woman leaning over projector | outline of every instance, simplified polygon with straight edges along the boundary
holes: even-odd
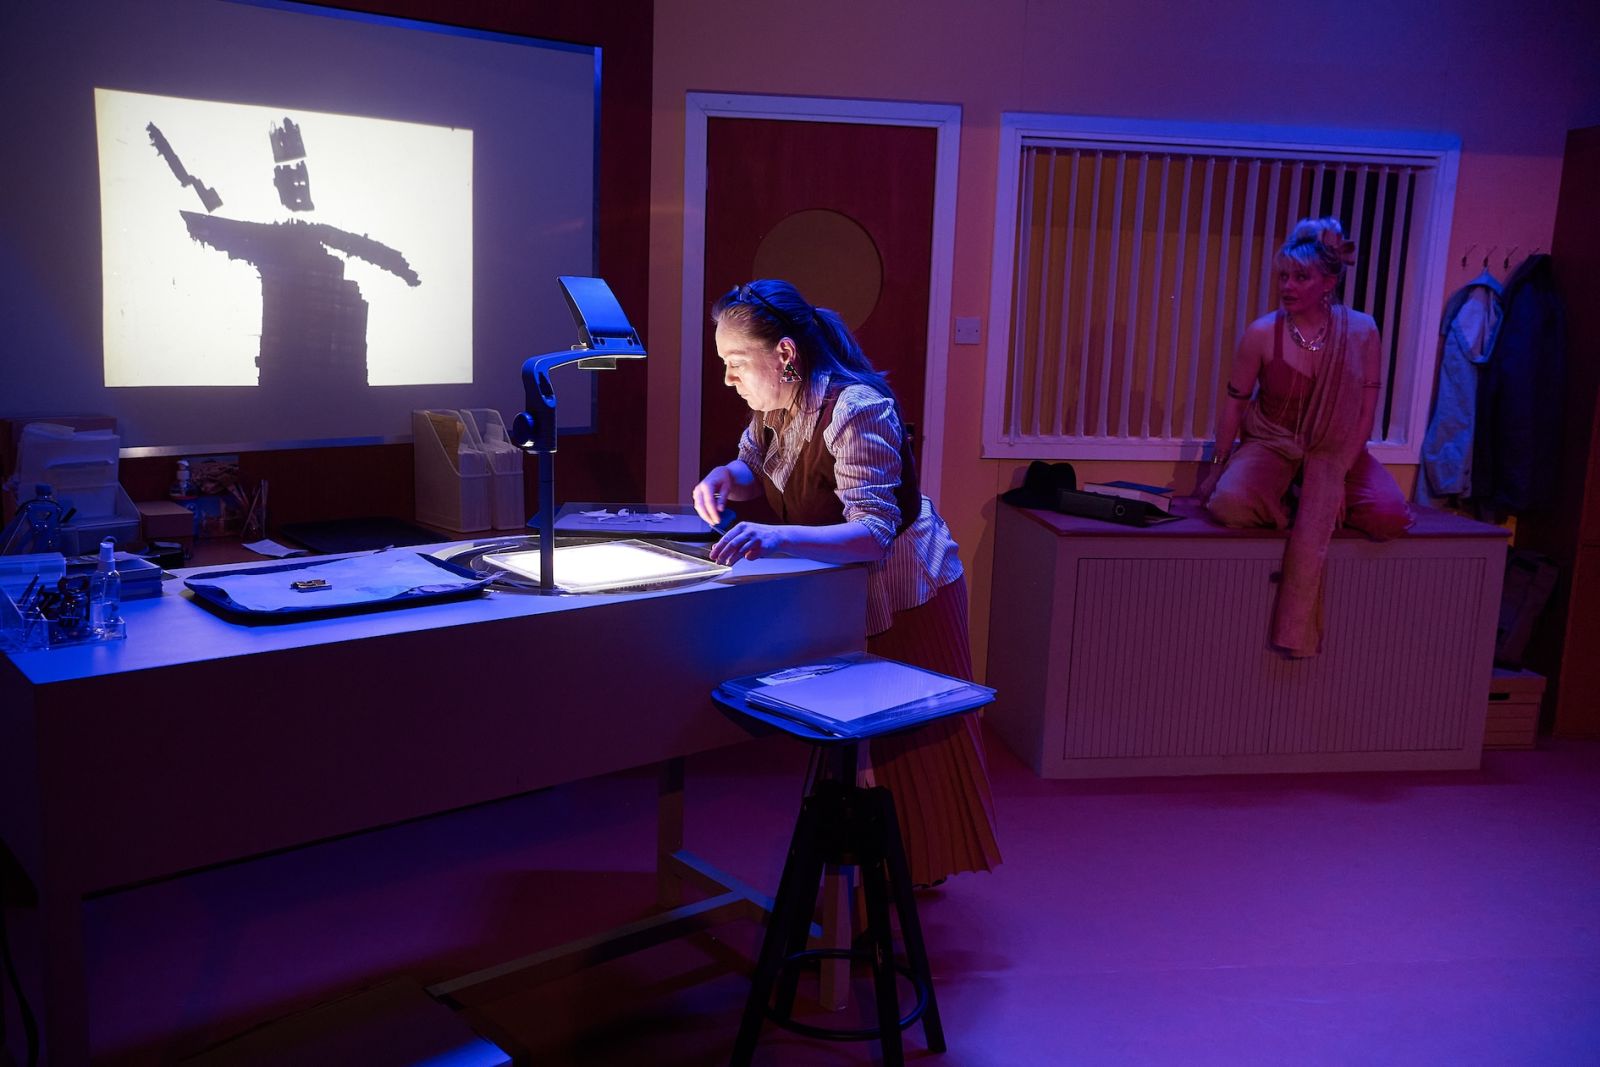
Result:
[[[737,287],[715,302],[716,342],[726,381],[752,409],[751,422],[740,438],[737,458],[713,469],[693,490],[693,505],[709,524],[719,521],[724,502],[765,496],[781,523],[738,522],[711,550],[720,564],[780,553],[825,561],[868,563],[867,651],[960,678],[972,678],[963,571],[950,531],[921,491],[895,396],[835,311],[812,306],[790,283],[769,278]],[[872,773],[894,796],[914,883],[928,886],[961,871],[990,869],[999,862],[991,797],[976,713],[933,720],[914,731],[874,738],[870,743]]]

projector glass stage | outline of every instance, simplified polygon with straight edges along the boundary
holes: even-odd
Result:
[[[637,539],[558,546],[554,550],[554,577],[557,588],[574,593],[587,593],[707,579],[727,572],[730,568]],[[541,578],[540,555],[538,549],[483,555],[484,562],[523,576],[535,582]]]

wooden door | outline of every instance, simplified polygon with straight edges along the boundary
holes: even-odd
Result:
[[[924,402],[937,131],[933,128],[714,117],[708,121],[704,291],[707,303],[702,359],[700,471],[733,458],[750,410],[724,383],[709,318],[710,303],[735,286],[758,277],[785,277],[815,304],[840,311],[876,368],[887,373],[915,442]],[[740,515],[756,520],[761,509],[745,504]]]

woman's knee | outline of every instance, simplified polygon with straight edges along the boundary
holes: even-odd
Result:
[[[1346,524],[1379,541],[1394,539],[1404,534],[1415,523],[1415,516],[1408,504],[1402,500],[1393,500],[1356,506],[1351,509],[1346,518]]]
[[[1207,510],[1216,521],[1228,527],[1253,527],[1273,524],[1270,516],[1261,505],[1257,495],[1228,486],[1219,486],[1206,503]]]

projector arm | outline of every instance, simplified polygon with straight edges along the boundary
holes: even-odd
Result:
[[[510,433],[511,441],[524,452],[541,455],[555,452],[557,447],[556,398],[549,371],[567,363],[581,360],[584,354],[578,350],[532,357],[525,361],[522,372],[525,400],[524,410],[514,418]]]
[[[601,278],[561,276],[558,280],[579,334],[579,342],[567,350],[531,357],[523,363],[522,375],[525,397],[525,410],[514,418],[510,440],[523,451],[542,455],[556,451],[555,392],[549,373],[558,367],[576,362],[582,370],[614,369],[618,359],[643,358],[647,355],[638,334],[629,323],[613,293]]]
[[[538,456],[538,509],[537,513],[540,559],[540,587],[542,593],[553,593],[555,589],[553,576],[554,524],[555,497],[554,490],[554,456],[557,446],[557,403],[549,372],[557,367],[583,358],[582,351],[569,351],[532,357],[525,361],[522,372],[525,395],[525,409],[514,417],[509,437],[520,450]]]
[[[576,362],[582,370],[614,369],[619,358],[643,358],[647,355],[637,332],[633,330],[608,286],[599,278],[563,276],[558,279],[579,332],[579,343],[567,350],[531,357],[523,363],[522,374],[525,398],[524,410],[514,418],[510,431],[511,442],[523,451],[537,456],[539,469],[537,518],[540,549],[540,591],[554,593],[554,456],[557,446],[556,395],[549,373],[560,366]]]

